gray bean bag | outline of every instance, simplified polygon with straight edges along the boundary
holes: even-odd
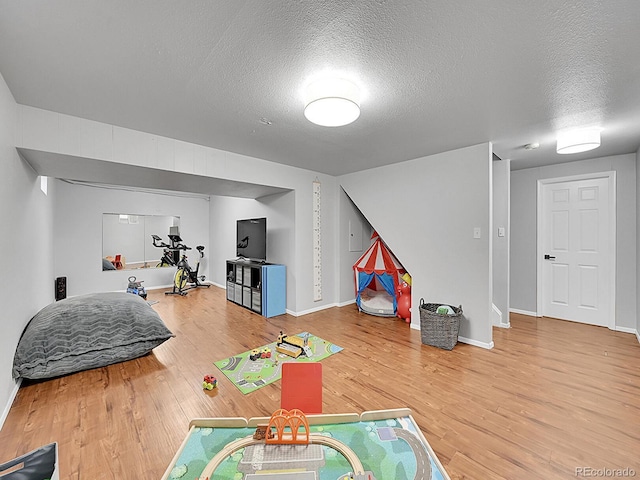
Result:
[[[16,350],[12,373],[14,378],[41,379],[64,375],[88,369],[100,367],[142,356],[170,338],[174,336],[154,310],[139,296],[127,293],[98,293],[69,298],[46,306],[32,318],[25,328]]]
[[[102,269],[103,271],[116,270],[116,267],[113,265],[114,264],[105,258],[103,258],[102,261]]]

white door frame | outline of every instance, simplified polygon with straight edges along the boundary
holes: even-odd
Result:
[[[543,216],[542,197],[542,190],[544,185],[564,182],[603,178],[608,179],[609,193],[610,224],[608,228],[610,244],[610,249],[611,275],[612,281],[609,286],[610,304],[608,315],[608,328],[614,330],[616,323],[615,313],[616,299],[615,295],[616,291],[616,213],[617,209],[616,202],[616,171],[608,171],[589,174],[585,174],[562,177],[543,179],[537,180],[537,259],[536,263],[537,267],[537,316],[541,318],[543,310],[543,287],[542,283],[543,261],[544,252],[543,250],[544,226],[542,220]]]

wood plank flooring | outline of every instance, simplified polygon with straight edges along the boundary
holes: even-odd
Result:
[[[570,322],[511,314],[511,329],[494,329],[495,349],[487,350],[459,343],[452,352],[422,345],[419,331],[412,330],[403,321],[360,314],[354,305],[297,317],[284,315],[269,320],[225,300],[225,291],[214,287],[192,291],[185,297],[165,296],[162,291],[149,292],[149,300],[160,300],[153,307],[177,336],[140,359],[55,379],[22,385],[0,435],[0,463],[51,441],[59,442],[61,479],[82,480],[119,479],[160,479],[187,432],[189,420],[198,417],[235,416],[267,416],[280,406],[280,381],[245,396],[214,367],[212,362],[275,340],[280,330],[293,334],[306,330],[345,348],[342,352],[323,360],[323,412],[334,413],[408,407],[452,479],[576,479],[576,468],[611,469],[632,468],[640,478],[640,345],[634,335]],[[210,393],[200,388],[203,375],[214,374],[219,380],[219,387]]]

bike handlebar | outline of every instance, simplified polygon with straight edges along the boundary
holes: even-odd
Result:
[[[152,235],[151,235],[153,240],[153,244],[155,247],[162,248],[169,248],[170,246],[164,242],[162,241],[161,237],[158,236],[154,234]]]
[[[153,244],[155,247],[164,248],[168,249],[172,251],[179,250],[192,250],[192,248],[187,246],[183,243],[179,242],[173,245],[169,245],[162,241],[162,239],[158,235],[152,234]],[[203,246],[196,246],[201,256],[203,256],[203,252],[204,248]]]

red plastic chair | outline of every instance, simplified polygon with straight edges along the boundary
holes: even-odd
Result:
[[[119,269],[123,269],[123,266],[121,260],[121,254],[117,254],[115,257],[115,258],[112,263],[113,263],[114,267],[119,270]]]
[[[287,410],[299,409],[306,414],[322,414],[322,365],[317,362],[287,362],[282,364],[281,404],[281,408]]]

